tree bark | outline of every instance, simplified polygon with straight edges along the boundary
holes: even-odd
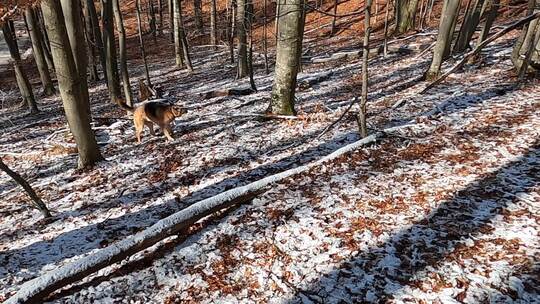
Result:
[[[230,63],[234,63],[235,62],[234,57],[234,39],[235,33],[236,11],[236,0],[231,0],[229,1],[230,5],[230,8],[227,15],[228,19],[228,24],[227,28],[229,32],[228,33],[227,38],[229,42],[228,44],[229,48],[230,59]]]
[[[60,1],[58,0],[42,0],[41,5],[47,30],[51,42],[52,54],[57,73],[58,82],[64,109],[71,132],[74,136],[78,151],[79,157],[78,164],[79,168],[83,168],[88,167],[103,159],[99,150],[96,139],[90,125],[90,116],[88,110],[88,91],[83,92],[84,85],[80,85],[86,80],[81,78],[77,70],[71,49]]]
[[[246,7],[246,0],[237,0],[236,32],[237,42],[238,43],[237,48],[237,79],[243,78],[247,76],[249,72],[248,68],[247,55],[247,43],[246,30],[249,26],[249,21],[247,20]]]
[[[97,50],[105,79],[108,84],[107,70],[106,55],[103,43],[103,39],[102,34],[100,30],[99,22],[97,12],[93,0],[82,0],[86,2],[86,14],[90,17],[92,29],[92,35],[94,39],[95,47]]]
[[[163,0],[158,0],[158,14],[159,18],[158,29],[158,34],[162,35],[163,27]]]
[[[15,74],[20,92],[24,102],[28,105],[31,114],[39,112],[34,96],[31,85],[23,69],[20,55],[17,43],[14,36],[14,33],[10,27],[9,22],[4,22],[2,26],[2,31],[12,59],[14,63]]]
[[[91,113],[88,94],[87,73],[88,58],[87,55],[87,47],[85,42],[84,33],[80,12],[81,12],[80,4],[79,0],[60,0],[63,13],[65,25],[68,34],[69,44],[71,47],[72,55],[75,63],[75,67],[79,76],[79,85],[81,88],[80,93],[85,96],[81,97],[87,102],[85,104],[89,119],[91,119]]]
[[[0,170],[4,171],[4,172],[14,180],[25,190],[32,200],[34,207],[40,211],[44,218],[48,218],[51,217],[50,212],[45,204],[25,179],[17,173],[13,171],[5,164],[0,157]]]
[[[127,66],[126,43],[126,37],[122,14],[120,5],[119,0],[113,0],[114,11],[116,27],[119,34],[119,56],[120,68],[126,104],[129,106],[133,106],[133,101],[128,70]]]
[[[448,48],[452,41],[453,33],[453,26],[456,26],[454,21],[458,11],[459,7],[459,0],[445,0],[443,6],[439,29],[438,35],[430,68],[426,73],[426,80],[433,80],[439,76],[441,66],[444,59],[445,51]]]
[[[331,27],[331,31],[330,36],[333,36],[335,34],[336,30],[335,26],[336,24],[337,16],[337,12],[338,4],[339,4],[338,0],[334,0],[333,13],[333,17]]]
[[[171,41],[174,45],[175,40],[174,35],[174,4],[173,2],[177,0],[168,0],[168,11],[169,21],[170,39]]]
[[[264,14],[263,21],[263,50],[264,54],[265,74],[269,74],[268,54],[267,41],[267,0],[264,0],[263,7],[263,16]]]
[[[149,0],[148,3],[149,10],[150,16],[149,24],[151,33],[153,38],[155,44],[157,41],[157,24],[155,11],[154,2],[153,0]]]
[[[524,27],[520,36],[514,46],[511,57],[515,70],[519,73],[527,70],[529,66],[536,70],[540,70],[540,61],[539,57],[540,47],[535,39],[538,29],[537,25],[540,21],[538,20],[534,20]],[[540,11],[540,0],[529,0],[529,12],[534,13]],[[527,58],[530,49],[530,53],[529,58]]]
[[[248,31],[249,35],[248,40],[248,66],[249,74],[250,86],[253,91],[257,91],[256,85],[254,79],[253,57],[253,26],[252,17],[249,17],[249,27]],[[248,0],[247,8],[248,8],[247,12],[249,16],[253,16],[254,10],[253,4],[251,1],[253,0]]]
[[[174,14],[175,16],[174,21],[175,43],[176,66],[181,67],[185,64],[189,71],[193,71],[189,51],[189,47],[185,35],[183,25],[182,11],[181,6],[181,0],[174,0]]]
[[[464,51],[470,47],[470,41],[480,21],[481,14],[482,8],[484,4],[484,0],[471,0],[473,4],[471,8],[466,15],[460,29],[460,34],[458,39],[454,47],[454,53],[460,53]]]
[[[146,56],[145,47],[143,38],[141,21],[140,6],[140,0],[136,0],[136,10],[138,29],[138,34],[141,50],[141,52],[144,64],[145,70],[145,75],[148,87],[152,87],[151,79],[150,79],[148,66]]]
[[[368,69],[369,47],[369,41],[371,30],[370,22],[371,16],[371,10],[372,0],[367,0],[366,2],[364,22],[364,38],[363,43],[362,78],[362,89],[361,96],[360,109],[358,117],[360,136],[363,138],[367,137],[368,132],[367,130],[366,107],[368,95]]]
[[[216,0],[211,0],[211,4],[210,9],[211,7],[210,16],[210,44],[214,45],[215,47],[217,44],[217,23],[216,25],[217,17],[217,11]]]
[[[383,48],[383,55],[385,58],[388,54],[388,36],[389,16],[389,11],[390,1],[387,1],[385,5],[385,18],[384,29]]]
[[[84,31],[88,48],[87,52],[88,58],[88,70],[89,76],[91,81],[95,81],[99,80],[99,77],[97,69],[97,65],[96,54],[97,54],[95,45],[96,45],[93,33],[93,29],[91,16],[88,14],[87,1],[83,0],[81,2],[84,20]]]
[[[276,52],[276,60],[274,81],[270,104],[268,112],[279,115],[295,115],[294,103],[298,69],[300,64],[301,48],[303,32],[303,13],[304,4],[303,0],[279,0],[279,10],[278,14],[279,18],[278,38]]]
[[[195,25],[197,30],[201,32],[203,31],[203,26],[202,11],[202,7],[201,0],[193,0],[194,9],[195,21]]]
[[[33,48],[34,57],[38,70],[43,88],[43,95],[48,96],[55,94],[55,89],[53,84],[45,57],[43,49],[41,32],[37,23],[35,13],[32,7],[28,6],[25,10],[25,16],[28,24],[28,28],[30,35]]]
[[[500,5],[500,0],[487,0],[488,2],[486,10],[486,15],[485,22],[482,28],[481,34],[479,36],[477,45],[478,44],[484,41],[488,36],[492,26],[498,14],[498,12]]]
[[[418,0],[396,0],[396,34],[401,34],[406,32],[414,28],[417,7],[418,5]]]
[[[116,103],[121,96],[120,84],[118,72],[116,50],[114,35],[113,16],[113,0],[102,0],[102,23],[103,32],[102,34],[105,53],[108,87],[111,102]]]

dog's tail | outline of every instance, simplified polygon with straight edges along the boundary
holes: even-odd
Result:
[[[117,98],[116,101],[116,102],[119,106],[125,110],[126,110],[133,113],[135,109],[135,108],[126,104],[125,100],[121,98]]]

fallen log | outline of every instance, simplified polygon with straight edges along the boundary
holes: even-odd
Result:
[[[15,295],[11,297],[5,302],[6,304],[38,302],[51,293],[63,287],[76,282],[106,267],[121,261],[126,258],[149,247],[170,236],[174,235],[203,218],[215,212],[250,199],[263,192],[269,186],[290,177],[307,171],[322,164],[335,159],[358,148],[374,142],[386,133],[407,128],[413,125],[404,125],[396,127],[389,128],[371,135],[339,149],[317,161],[275,174],[243,186],[226,191],[193,204],[186,208],[159,221],[145,230],[70,263],[64,265],[39,277],[24,283]]]
[[[456,64],[445,73],[439,77],[420,92],[421,95],[427,92],[427,91],[440,83],[455,71],[463,66],[468,59],[477,54],[488,44],[506,34],[514,29],[529,23],[535,19],[540,18],[540,12],[536,12],[513,23],[507,26],[500,31],[490,37],[479,44],[471,51],[464,56],[461,61]]]

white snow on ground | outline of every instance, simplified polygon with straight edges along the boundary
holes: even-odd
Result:
[[[250,203],[195,225],[185,236],[172,237],[149,250],[85,280],[81,288],[73,286],[48,300],[60,303],[159,303],[163,302],[270,303],[409,302],[476,303],[489,301],[495,303],[539,301],[540,157],[540,89],[531,85],[521,89],[512,86],[508,48],[510,42],[504,41],[486,50],[485,68],[466,69],[423,96],[417,94],[426,84],[416,80],[428,65],[428,58],[395,55],[371,61],[370,126],[379,129],[414,120],[418,126],[399,136],[389,136],[377,144],[279,184]],[[135,144],[131,121],[102,117],[123,117],[124,113],[105,101],[104,85],[91,89],[97,136],[107,161],[88,171],[75,171],[76,158],[57,99],[46,99],[41,116],[32,120],[12,110],[3,110],[0,144],[6,163],[29,179],[57,216],[57,221],[43,224],[37,211],[28,208],[26,196],[4,175],[0,175],[0,234],[0,299],[11,296],[23,282],[119,240],[192,203],[229,189],[319,158],[357,139],[355,123],[351,117],[318,140],[316,136],[345,110],[358,87],[360,63],[305,64],[300,82],[333,73],[320,83],[300,85],[297,108],[301,119],[294,121],[263,121],[239,115],[266,109],[272,75],[257,75],[258,94],[202,100],[198,93],[229,87],[247,86],[247,81],[234,82],[226,54],[209,57],[210,51],[202,49],[193,57],[198,71],[193,76],[168,66],[170,62],[155,62],[151,76],[190,110],[176,122],[177,141],[166,144],[163,137],[152,138],[145,132],[142,145]],[[388,108],[400,99],[407,99],[405,105],[392,111]]]

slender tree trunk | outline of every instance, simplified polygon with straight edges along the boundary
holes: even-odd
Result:
[[[189,46],[186,35],[185,34],[183,20],[181,2],[179,4],[179,34],[181,39],[183,55],[185,64],[188,69],[188,71],[192,72],[193,70],[191,59],[189,51]]]
[[[538,66],[540,62],[534,62],[539,61],[538,57],[538,52],[540,51],[540,47],[535,40],[536,34],[538,30],[537,24],[540,22],[539,20],[534,20],[527,25],[524,26],[520,36],[515,42],[511,57],[514,66],[519,75],[522,77],[529,67],[529,64]],[[529,0],[529,5],[528,14],[531,14],[540,10],[540,0]]]
[[[83,27],[80,13],[81,11],[79,0],[60,0],[69,41],[76,69],[79,75],[79,84],[81,88],[81,94],[84,94],[83,99],[87,101],[85,104],[89,119],[91,119],[91,111],[89,102],[87,76],[87,67],[88,63],[87,48],[85,41]]]
[[[31,85],[27,77],[22,68],[22,64],[20,55],[17,43],[14,36],[14,33],[10,27],[9,22],[4,22],[2,26],[2,31],[12,59],[14,64],[15,73],[20,92],[24,102],[28,105],[31,114],[39,112],[35,99],[33,94]]]
[[[336,27],[337,14],[337,10],[339,3],[339,1],[338,0],[334,0],[333,13],[333,17],[331,27],[331,31],[330,36],[332,36],[335,34],[336,30],[335,25]]]
[[[154,2],[153,0],[149,0],[148,3],[149,10],[150,16],[149,23],[150,31],[151,31],[154,42],[155,44],[157,41],[157,24],[155,11]]]
[[[46,97],[54,94],[55,90],[49,71],[48,67],[43,50],[41,32],[38,26],[35,14],[33,8],[29,5],[25,10],[25,16],[28,24],[28,28],[30,35],[32,43],[34,56],[40,77],[43,88],[43,93]]]
[[[249,26],[249,22],[246,17],[246,0],[237,0],[236,32],[237,42],[238,43],[237,48],[238,55],[237,60],[237,79],[243,78],[248,76],[247,50],[247,45],[246,30]]]
[[[429,24],[431,20],[432,11],[434,4],[435,0],[431,0],[430,3],[428,10],[428,12],[427,23]]]
[[[40,211],[44,218],[48,218],[51,217],[50,212],[45,204],[36,193],[27,181],[21,176],[17,173],[13,171],[5,164],[0,157],[0,170],[4,171],[4,172],[19,184],[27,193],[33,201],[33,206]]]
[[[203,30],[202,8],[201,0],[193,0],[194,9],[195,19],[195,25],[198,31],[202,32]]]
[[[454,53],[460,53],[464,51],[470,47],[470,41],[480,21],[481,14],[482,8],[484,4],[484,0],[471,0],[473,3],[471,8],[465,16],[462,26],[460,30],[460,35],[454,47]]]
[[[263,23],[263,49],[264,53],[265,69],[265,74],[269,74],[268,54],[267,43],[267,0],[264,0],[264,5],[263,12],[264,16]]]
[[[481,35],[480,33],[477,45],[478,44],[484,41],[488,36],[492,26],[498,14],[498,12],[500,5],[500,0],[488,0],[488,6],[486,9],[486,15],[485,22],[482,28]]]
[[[74,136],[78,151],[79,157],[79,168],[83,168],[91,166],[102,159],[93,131],[90,125],[90,118],[88,110],[88,92],[83,92],[83,86],[80,85],[86,79],[80,79],[80,75],[77,70],[70,44],[62,10],[59,0],[42,0],[41,5],[47,30],[51,43],[53,59],[56,67],[58,81],[64,109],[71,132]],[[83,38],[80,34],[76,36],[79,39]]]
[[[133,101],[128,70],[127,65],[126,42],[126,37],[120,5],[119,0],[113,0],[114,12],[117,32],[119,33],[119,56],[120,68],[126,104],[130,106],[133,106]]]
[[[383,48],[383,55],[385,58],[388,54],[388,45],[387,47],[388,41],[388,36],[389,16],[389,11],[390,1],[387,1],[385,5],[385,18],[384,29]]]
[[[83,12],[84,22],[84,30],[87,44],[88,48],[87,55],[88,53],[88,70],[91,81],[95,81],[99,80],[99,77],[97,69],[96,50],[96,46],[95,39],[93,33],[93,29],[91,16],[88,14],[88,10],[87,6],[88,4],[86,0],[82,0],[81,3]]]
[[[216,25],[217,17],[217,13],[216,0],[211,0],[210,23],[210,44],[211,44],[215,46],[217,45],[217,23]]]
[[[416,13],[418,4],[418,0],[396,0],[396,34],[401,34],[406,32],[414,28]]]
[[[103,34],[102,32],[105,54],[108,86],[111,102],[116,103],[121,96],[120,84],[118,72],[116,49],[114,36],[113,13],[113,0],[102,0],[102,12]]]
[[[370,22],[371,14],[371,10],[372,0],[367,0],[365,9],[364,26],[363,56],[362,73],[362,90],[361,95],[360,110],[358,118],[360,134],[362,138],[367,137],[368,131],[367,131],[366,108],[368,89],[368,68],[369,46],[369,41],[371,30]]]
[[[163,27],[163,0],[158,0],[158,11],[159,19],[158,28],[158,32],[161,36],[162,35]]]
[[[248,42],[248,68],[249,72],[250,86],[253,91],[257,91],[256,85],[254,80],[253,57],[253,25],[252,27],[253,21],[254,9],[253,5],[252,0],[246,0],[248,1],[247,6],[248,21],[249,26],[248,33],[249,33]]]
[[[105,80],[108,82],[107,72],[106,55],[103,43],[102,32],[101,34],[99,23],[97,12],[93,0],[82,0],[86,2],[86,13],[89,17],[91,21],[92,31],[92,35],[94,39],[95,47],[98,53],[104,76]]]
[[[228,17],[230,17],[229,23],[231,27],[227,27],[230,29],[228,36],[229,44],[230,62],[233,63],[235,62],[234,57],[234,40],[236,24],[236,0],[230,0],[230,13]]]
[[[296,86],[298,69],[300,64],[301,47],[303,32],[303,11],[304,5],[303,0],[279,0],[279,10],[277,13],[279,17],[278,39],[277,40],[275,73],[271,99],[268,112],[280,115],[295,115],[294,104]]]
[[[148,87],[152,87],[151,79],[150,79],[148,66],[146,56],[145,47],[143,38],[141,21],[140,4],[140,0],[136,0],[136,10],[137,18],[138,30],[138,34],[141,50],[143,60],[145,69],[145,75]]]
[[[174,4],[173,2],[177,0],[168,0],[168,11],[169,21],[170,39],[171,41],[174,45],[175,40],[174,35],[175,31],[174,30]]]
[[[182,26],[181,21],[181,0],[173,0],[174,14],[174,29],[173,27],[174,35],[175,55],[176,63],[177,67],[184,67],[184,62],[182,54],[182,38],[180,30]]]
[[[439,75],[441,66],[444,59],[445,51],[452,42],[453,31],[455,24],[454,20],[458,12],[459,6],[459,0],[445,0],[443,6],[439,29],[436,44],[434,50],[433,58],[429,69],[426,73],[426,79],[431,80],[436,79]]]

